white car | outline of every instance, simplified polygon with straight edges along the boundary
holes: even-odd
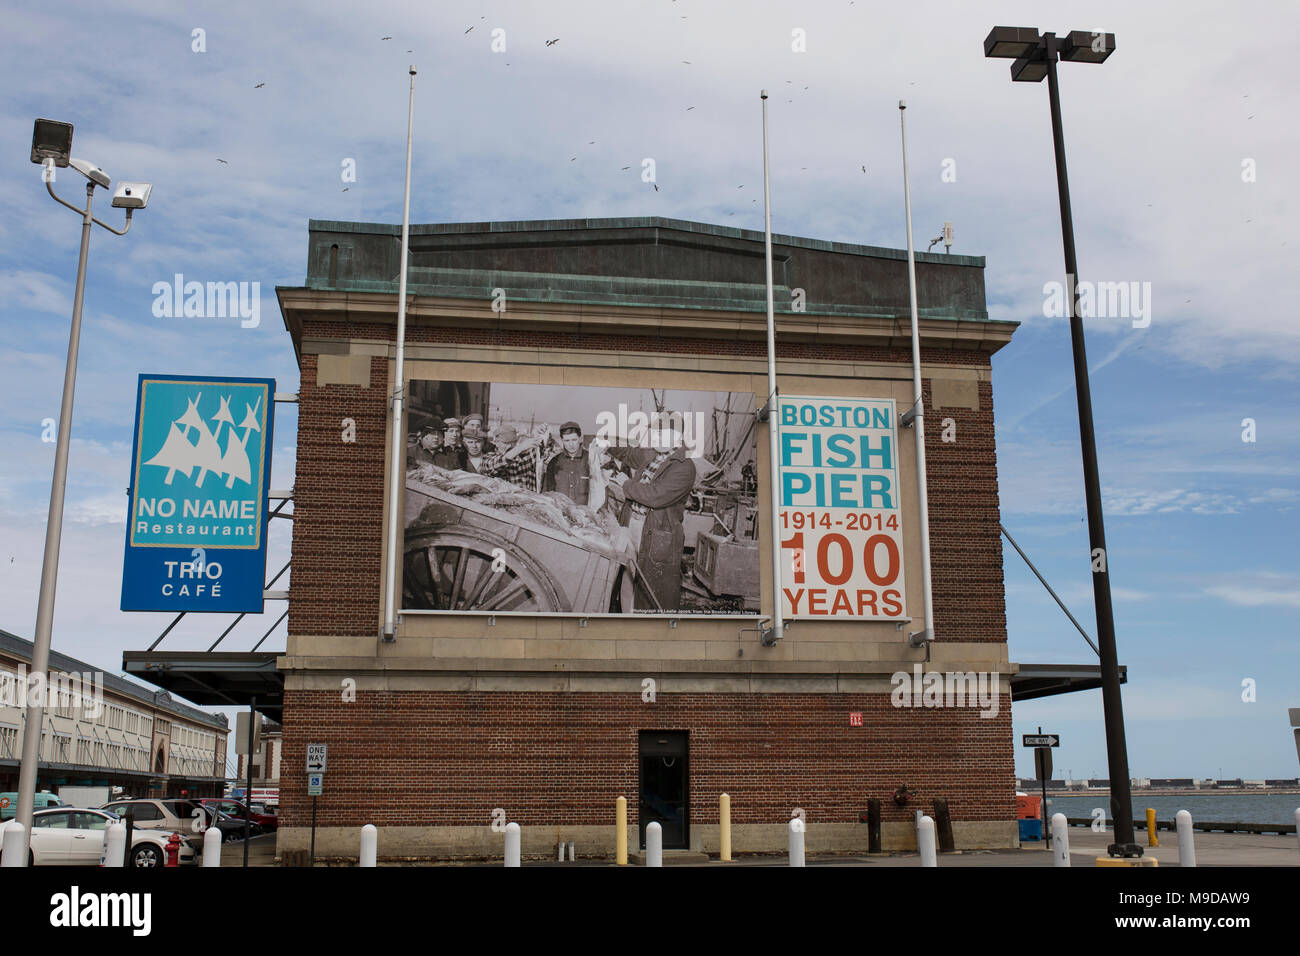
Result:
[[[104,861],[107,826],[120,821],[116,815],[102,810],[71,808],[37,810],[33,815],[29,862],[35,865],[100,865]],[[154,868],[164,866],[169,833],[137,828],[133,830],[132,846],[126,862],[127,866]],[[181,865],[195,861],[195,848],[183,837],[178,855]]]

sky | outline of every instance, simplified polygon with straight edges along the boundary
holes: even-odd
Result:
[[[1105,65],[1062,64],[1061,94],[1081,281],[1138,284],[1128,312],[1085,320],[1119,657],[1130,675],[1123,696],[1132,777],[1295,777],[1300,772],[1286,709],[1299,706],[1300,350],[1294,246],[1297,75],[1289,67],[1300,11],[1287,3],[1099,3],[648,0],[616,2],[141,3],[6,5],[0,149],[0,449],[0,627],[29,638],[34,628],[50,479],[80,235],[75,214],[50,200],[26,148],[37,116],[75,124],[74,152],[119,179],[153,182],[153,196],[124,238],[96,228],[91,237],[53,648],[116,672],[124,649],[147,648],[169,617],[118,611],[134,397],[138,372],[273,376],[281,392],[297,390],[297,368],[273,288],[304,283],[309,218],[400,223],[409,64],[417,65],[411,221],[415,223],[652,215],[762,229],[760,89],[768,88],[774,232],[902,249],[905,245],[897,100],[905,97],[916,248],[954,223],[954,253],[984,256],[989,316],[1021,324],[992,362],[1002,520],[1089,632],[1096,636],[1068,324],[1048,306],[1064,271],[1046,84],[1011,83],[1007,61],[984,59],[981,44],[992,25],[1114,32],[1116,49]],[[1096,657],[1010,547],[1004,547],[1010,659],[1027,663],[1088,663]],[[1099,690],[1014,705],[1014,731],[1060,733],[1056,776],[1107,776]],[[191,280],[259,283],[260,320],[156,316],[154,285]],[[292,486],[295,407],[277,405],[272,488]],[[173,649],[204,649],[226,624],[191,614],[166,640]],[[224,647],[248,650],[281,612],[276,603],[233,630]],[[269,568],[288,559],[289,524],[272,523]],[[71,168],[57,172],[56,192],[79,203],[85,182]],[[96,191],[97,215],[120,229],[121,215]],[[1017,773],[1032,774],[1032,753],[1017,746]],[[642,181],[644,159],[654,159],[655,183]],[[263,647],[283,647],[283,624]]]

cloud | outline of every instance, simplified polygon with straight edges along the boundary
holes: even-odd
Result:
[[[1215,585],[1206,588],[1206,593],[1223,599],[1235,605],[1250,607],[1270,606],[1293,607],[1300,607],[1300,583],[1289,587],[1272,587],[1236,585]]]

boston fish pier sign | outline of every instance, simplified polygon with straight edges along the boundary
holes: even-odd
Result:
[[[122,598],[122,610],[261,611],[265,563],[266,502],[269,484],[272,417],[268,412],[274,397],[274,380],[141,375],[139,385]],[[238,423],[231,408],[244,410]]]

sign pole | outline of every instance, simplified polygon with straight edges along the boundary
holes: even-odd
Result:
[[[396,578],[398,539],[401,529],[400,497],[405,477],[405,436],[402,432],[404,399],[404,353],[406,320],[407,274],[409,242],[414,78],[417,70],[413,64],[409,67],[410,85],[408,100],[408,133],[406,149],[403,223],[401,239],[394,381],[392,397],[392,424],[389,499],[389,516],[385,563],[385,614],[382,635],[383,642],[395,642],[398,591]]]
[[[912,407],[905,416],[914,427],[916,451],[919,517],[923,579],[923,630],[909,634],[910,644],[915,647],[923,646],[934,638],[932,586],[924,423],[923,416],[924,403],[923,399],[917,294],[907,153],[905,115],[906,103],[901,99],[899,103],[906,216],[906,238],[907,242],[914,400]]]
[[[1050,849],[1050,842],[1049,821],[1047,813],[1047,806],[1046,783],[1048,760],[1050,756],[1050,749],[1042,748],[1036,748],[1036,752],[1042,751],[1042,759],[1036,762],[1040,768],[1040,776],[1042,807],[1042,812],[1045,846]],[[1042,734],[1041,724],[1038,728],[1038,734]]]
[[[765,238],[767,345],[768,384],[767,419],[769,438],[769,464],[770,534],[772,570],[772,613],[771,628],[761,634],[762,643],[771,646],[782,639],[784,631],[781,584],[780,495],[779,398],[776,374],[773,270],[769,162],[768,158],[767,90],[761,90],[762,110]]]
[[[255,708],[256,698],[250,697],[250,714],[247,744],[247,786],[245,796],[245,817],[246,827],[243,848],[243,867],[248,868],[249,850],[249,833],[251,826],[251,810],[253,770],[253,755],[255,731],[257,715]]]
[[[316,832],[316,823],[317,805],[318,797],[312,796],[312,803],[311,837],[310,844],[310,866],[314,867],[315,844]]]

